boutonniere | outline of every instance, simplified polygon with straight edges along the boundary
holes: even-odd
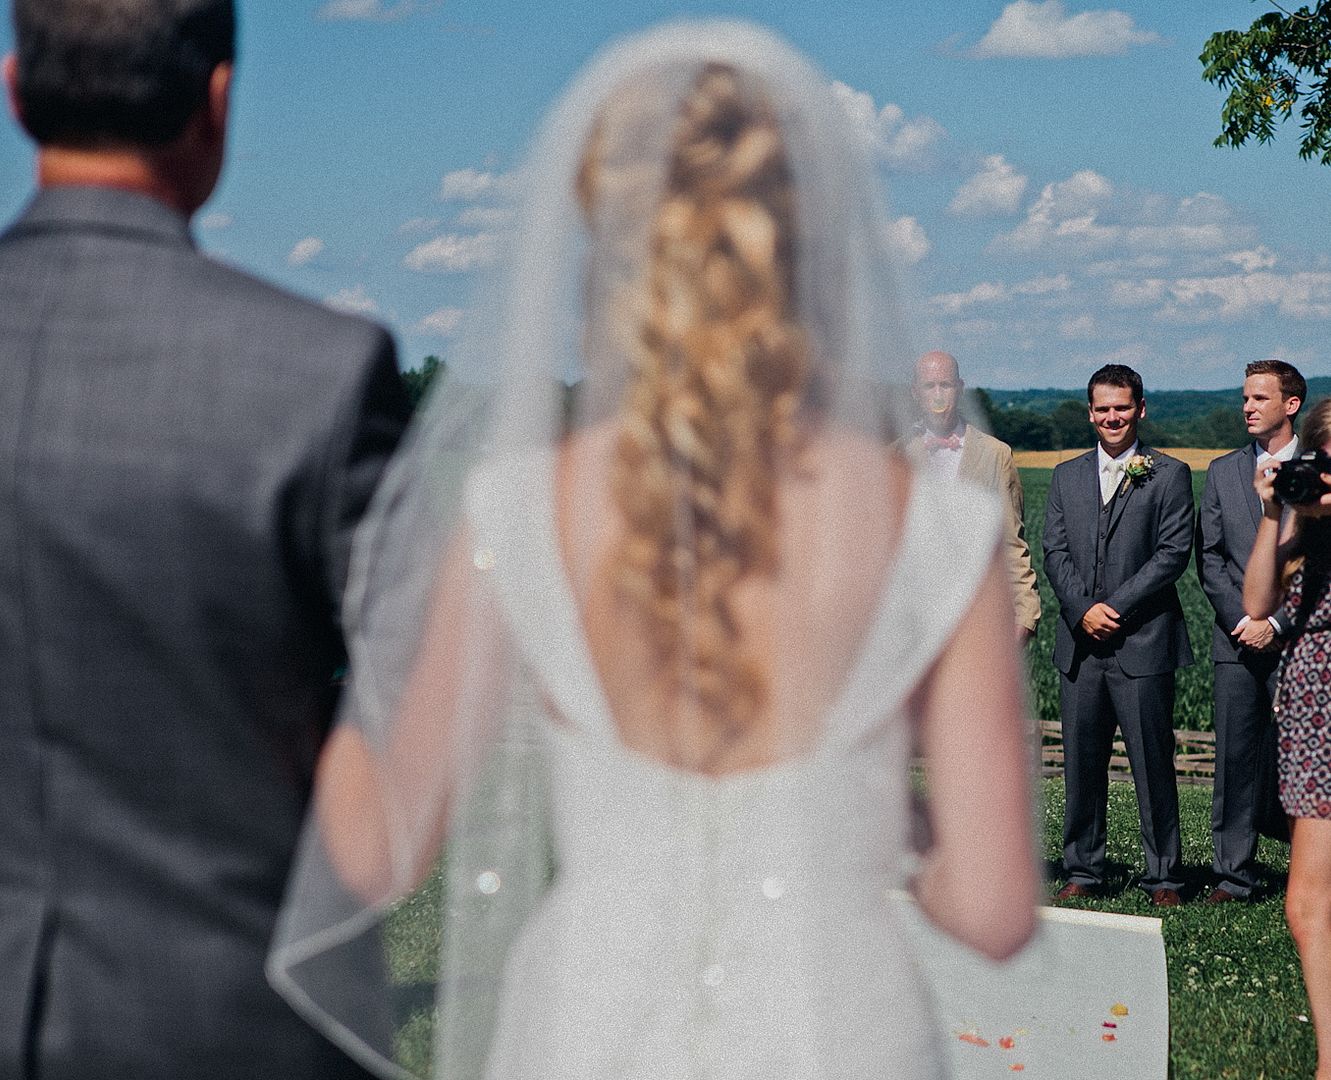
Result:
[[[1130,485],[1139,485],[1145,482],[1153,472],[1155,465],[1153,456],[1140,454],[1130,457],[1123,467],[1124,479],[1120,493],[1125,492]]]

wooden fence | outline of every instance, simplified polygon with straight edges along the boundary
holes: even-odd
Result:
[[[1213,732],[1188,731],[1176,731],[1175,770],[1180,783],[1210,784],[1214,781],[1215,763],[1215,736]],[[1041,754],[1042,774],[1047,775],[1062,775],[1064,758],[1061,723],[1054,721],[1041,721],[1042,743]],[[1125,747],[1121,738],[1114,739],[1108,774],[1112,780],[1131,780],[1131,773]]]

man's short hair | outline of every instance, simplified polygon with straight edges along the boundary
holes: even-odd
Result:
[[[1293,365],[1277,359],[1262,359],[1248,364],[1245,369],[1245,378],[1256,375],[1273,375],[1278,379],[1283,398],[1297,397],[1300,401],[1300,407],[1307,398],[1307,384],[1305,379]]]
[[[1125,365],[1109,364],[1103,366],[1091,375],[1087,388],[1088,403],[1092,401],[1094,388],[1099,385],[1130,389],[1134,403],[1140,405],[1144,399],[1143,383],[1140,375],[1133,369]]]
[[[110,145],[161,146],[179,138],[189,119],[206,103],[211,74],[218,64],[235,59],[235,0],[12,0],[17,60],[17,96],[25,127],[39,144],[90,147]]]

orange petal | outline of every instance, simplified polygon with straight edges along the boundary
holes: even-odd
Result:
[[[1012,1049],[1015,1044],[1015,1040],[1010,1036],[999,1037],[998,1044],[1002,1049]]]

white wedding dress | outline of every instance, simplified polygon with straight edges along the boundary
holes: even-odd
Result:
[[[977,589],[997,543],[1000,510],[988,493],[917,478],[904,517],[904,537],[860,651],[812,754],[770,767],[714,778],[670,767],[622,745],[593,668],[555,538],[551,453],[492,457],[472,478],[467,501],[478,566],[489,576],[517,651],[562,722],[544,718],[537,725],[551,780],[550,811],[557,875],[505,960],[497,1023],[485,1073],[492,1080],[696,1080],[703,1077],[730,1080],[887,1080],[944,1075],[940,1033],[908,938],[888,897],[908,876],[910,733],[904,706],[908,695],[940,653]]]

